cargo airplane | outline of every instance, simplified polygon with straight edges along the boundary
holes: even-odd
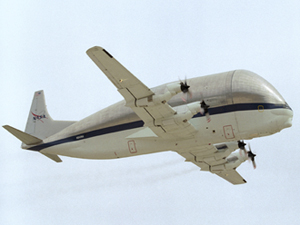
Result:
[[[51,118],[46,108],[43,90],[35,92],[29,114],[25,133],[8,125],[2,126],[23,142],[21,148],[38,152],[57,162],[62,162],[58,155],[88,159],[113,159],[165,151],[175,151],[189,162],[193,163],[204,171],[208,171],[221,177],[233,184],[247,183],[235,169],[242,163],[249,159],[255,168],[254,154],[244,141],[273,134],[292,126],[293,111],[280,94],[270,83],[255,73],[244,70],[237,70],[168,83],[150,89],[126,69],[107,50],[96,46],[86,51],[88,55],[116,87],[119,93],[123,96],[124,100],[97,112],[80,121],[58,121]]]

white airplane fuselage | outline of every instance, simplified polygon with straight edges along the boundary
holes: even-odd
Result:
[[[74,123],[59,132],[44,139],[43,144],[32,146],[23,144],[21,148],[50,154],[89,159],[113,159],[171,150],[180,153],[202,146],[207,146],[219,143],[230,142],[235,142],[239,140],[247,140],[276,133],[292,125],[293,112],[278,91],[269,83],[259,76],[249,71],[239,70],[222,73],[189,79],[192,96],[180,93],[173,97],[168,103],[179,113],[187,112],[187,104],[204,100],[209,106],[210,119],[198,112],[189,122],[197,129],[197,133],[191,138],[187,139],[173,138],[165,139],[153,136],[139,138],[136,133],[144,129],[143,122],[130,108],[125,106],[125,101],[114,104],[80,121]],[[150,89],[156,94],[163,94],[166,90],[166,84]],[[181,99],[187,99],[187,103]],[[36,123],[42,122],[37,119]]]

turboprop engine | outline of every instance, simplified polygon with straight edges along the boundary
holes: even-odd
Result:
[[[183,83],[181,80],[179,84],[177,82],[166,85],[166,89],[165,93],[161,94],[157,94],[136,100],[135,105],[138,107],[147,107],[157,105],[162,103],[163,104],[167,103],[171,98],[181,92],[185,94],[189,94],[190,96],[192,95],[190,91],[189,90],[190,86],[188,85],[186,79]],[[172,118],[165,118],[164,120],[160,121],[156,121],[156,123],[159,123],[165,125],[171,124],[175,122],[176,124],[180,124],[181,122],[185,122],[189,121],[192,117],[198,113],[205,114],[208,118],[209,116],[208,110],[209,106],[209,105],[206,104],[204,100],[200,101],[202,102],[194,102],[186,105],[187,109],[188,110],[184,113],[180,113],[178,115],[176,111],[175,115],[172,115]],[[187,101],[183,99],[183,101],[185,101],[186,102]]]
[[[247,160],[251,160],[255,169],[256,165],[254,160],[255,154],[254,155],[250,149],[248,152],[241,150],[231,153],[226,159],[226,163],[220,165],[216,165],[211,167],[211,172],[218,172],[226,170],[236,169],[239,165]]]
[[[157,94],[137,100],[136,102],[136,106],[140,107],[144,107],[153,106],[162,103],[164,104],[169,101],[172,97],[181,92],[185,93],[188,92],[188,88],[191,86],[189,86],[185,83],[181,82],[182,83],[172,83],[167,85],[166,92],[163,94]]]

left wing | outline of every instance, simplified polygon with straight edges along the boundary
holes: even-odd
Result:
[[[235,169],[230,169],[232,170],[226,170],[218,172],[216,172],[216,176],[217,175],[231,183],[236,185],[237,184],[243,184],[248,182],[244,179],[243,178]]]
[[[158,136],[166,138],[185,138],[193,136],[197,131],[192,124],[190,124],[188,120],[192,118],[191,112],[184,115],[177,115],[177,113],[167,102],[167,98],[178,93],[172,89],[171,89],[170,93],[160,96],[155,95],[151,90],[132,74],[111,55],[105,49],[96,46],[87,50],[87,54],[117,88],[120,93],[124,98],[126,102],[126,106],[130,107],[143,121],[146,127],[148,127]],[[179,86],[176,90],[180,90]]]
[[[242,176],[235,169],[243,162],[247,159],[245,155],[238,152],[236,153],[231,153],[238,148],[237,143],[235,142],[228,142],[219,144],[204,146],[193,149],[189,149],[188,151],[183,152],[179,152],[179,154],[186,158],[186,161],[189,161],[200,167],[202,171],[208,171],[217,175],[224,179],[233,184],[242,184],[246,183]]]

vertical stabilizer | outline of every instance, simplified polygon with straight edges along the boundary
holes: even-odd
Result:
[[[74,121],[57,121],[52,119],[47,110],[45,102],[44,92],[45,91],[41,90],[35,92],[33,98],[32,104],[30,110],[26,126],[25,132],[34,136],[42,140],[60,131],[65,128],[74,123]]]
[[[49,124],[51,124],[52,120],[46,108],[45,101],[44,93],[43,90],[34,93],[34,95],[27,122],[25,131],[26,133],[34,135],[35,134],[40,133],[39,137],[40,139],[44,139],[46,137],[41,137],[41,133],[40,131],[47,127],[49,127]],[[43,136],[48,136],[45,134],[48,132],[43,131],[42,133],[44,133]]]

